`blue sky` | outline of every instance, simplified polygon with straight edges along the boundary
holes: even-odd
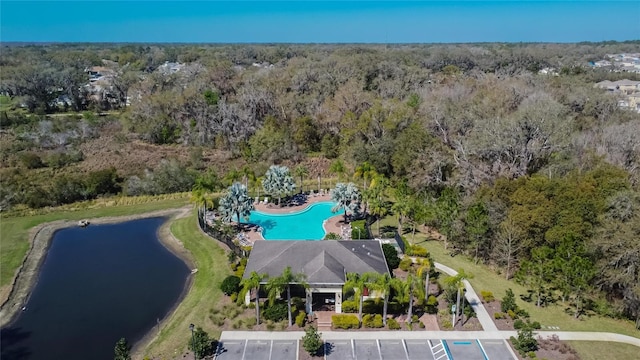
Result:
[[[280,42],[289,43],[400,43],[466,42],[566,42],[640,39],[640,1],[382,1],[131,1],[20,1],[0,0],[0,41],[57,42],[175,42],[248,43]]]

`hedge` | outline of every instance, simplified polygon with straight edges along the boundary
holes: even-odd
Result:
[[[348,314],[337,314],[332,316],[332,324],[334,328],[341,329],[356,329],[360,327],[359,319],[356,315]]]

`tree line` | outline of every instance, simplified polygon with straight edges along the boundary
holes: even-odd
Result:
[[[389,215],[398,217],[398,229],[410,242],[417,227],[432,226],[443,234],[448,248],[494,267],[532,289],[531,300],[542,306],[550,302],[570,302],[576,314],[590,311],[639,319],[640,307],[638,236],[638,186],[640,163],[639,114],[619,108],[616,97],[593,87],[595,81],[638,77],[632,74],[615,74],[587,68],[586,63],[610,53],[634,52],[638,42],[588,44],[492,44],[367,46],[363,45],[185,46],[163,45],[47,46],[5,47],[0,55],[2,103],[0,109],[2,127],[7,136],[2,148],[3,204],[26,204],[29,199],[50,198],[46,203],[30,202],[32,206],[51,205],[118,192],[134,195],[190,190],[193,186],[223,189],[238,180],[257,190],[269,164],[298,166],[316,158],[326,160],[324,167],[310,168],[306,176],[331,175],[359,183],[364,213],[371,214],[370,224]],[[136,141],[181,148],[206,148],[221,154],[236,168],[224,164],[204,170],[195,157],[191,163],[164,162],[153,169],[139,169],[135,174],[116,172],[114,186],[101,190],[84,183],[86,174],[72,175],[66,172],[86,160],[70,153],[89,137],[116,136],[105,130],[115,128],[123,142]],[[117,100],[110,107],[119,109],[99,126],[89,117],[57,126],[48,114],[67,110],[108,109],[106,105],[87,103],[79,89],[88,81],[85,68],[97,65],[111,68],[116,75],[110,88]],[[71,155],[55,163],[56,171],[49,174],[30,154],[53,149]],[[157,70],[166,60],[186,65],[174,74]],[[72,102],[70,109],[61,109],[53,100],[64,93]],[[555,66],[559,76],[540,75],[538,69]]]

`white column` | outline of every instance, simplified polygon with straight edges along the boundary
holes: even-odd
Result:
[[[342,301],[342,290],[338,290],[335,294],[335,312],[337,313],[341,313]]]
[[[250,295],[251,291],[247,291],[245,295],[245,304],[247,307],[250,303],[251,299]]]
[[[308,315],[312,315],[313,312],[312,307],[312,291],[311,289],[307,289],[305,290],[306,294],[306,302],[305,306],[306,308],[306,312]]]

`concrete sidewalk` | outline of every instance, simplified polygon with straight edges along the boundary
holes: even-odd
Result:
[[[472,287],[470,283],[466,280],[463,281],[466,289],[465,297],[469,303],[472,307],[475,313],[477,318],[485,331],[498,331],[498,330],[493,320],[486,310],[479,297]],[[435,268],[444,272],[452,276],[458,275],[456,271],[449,267],[442,264],[435,262]]]

